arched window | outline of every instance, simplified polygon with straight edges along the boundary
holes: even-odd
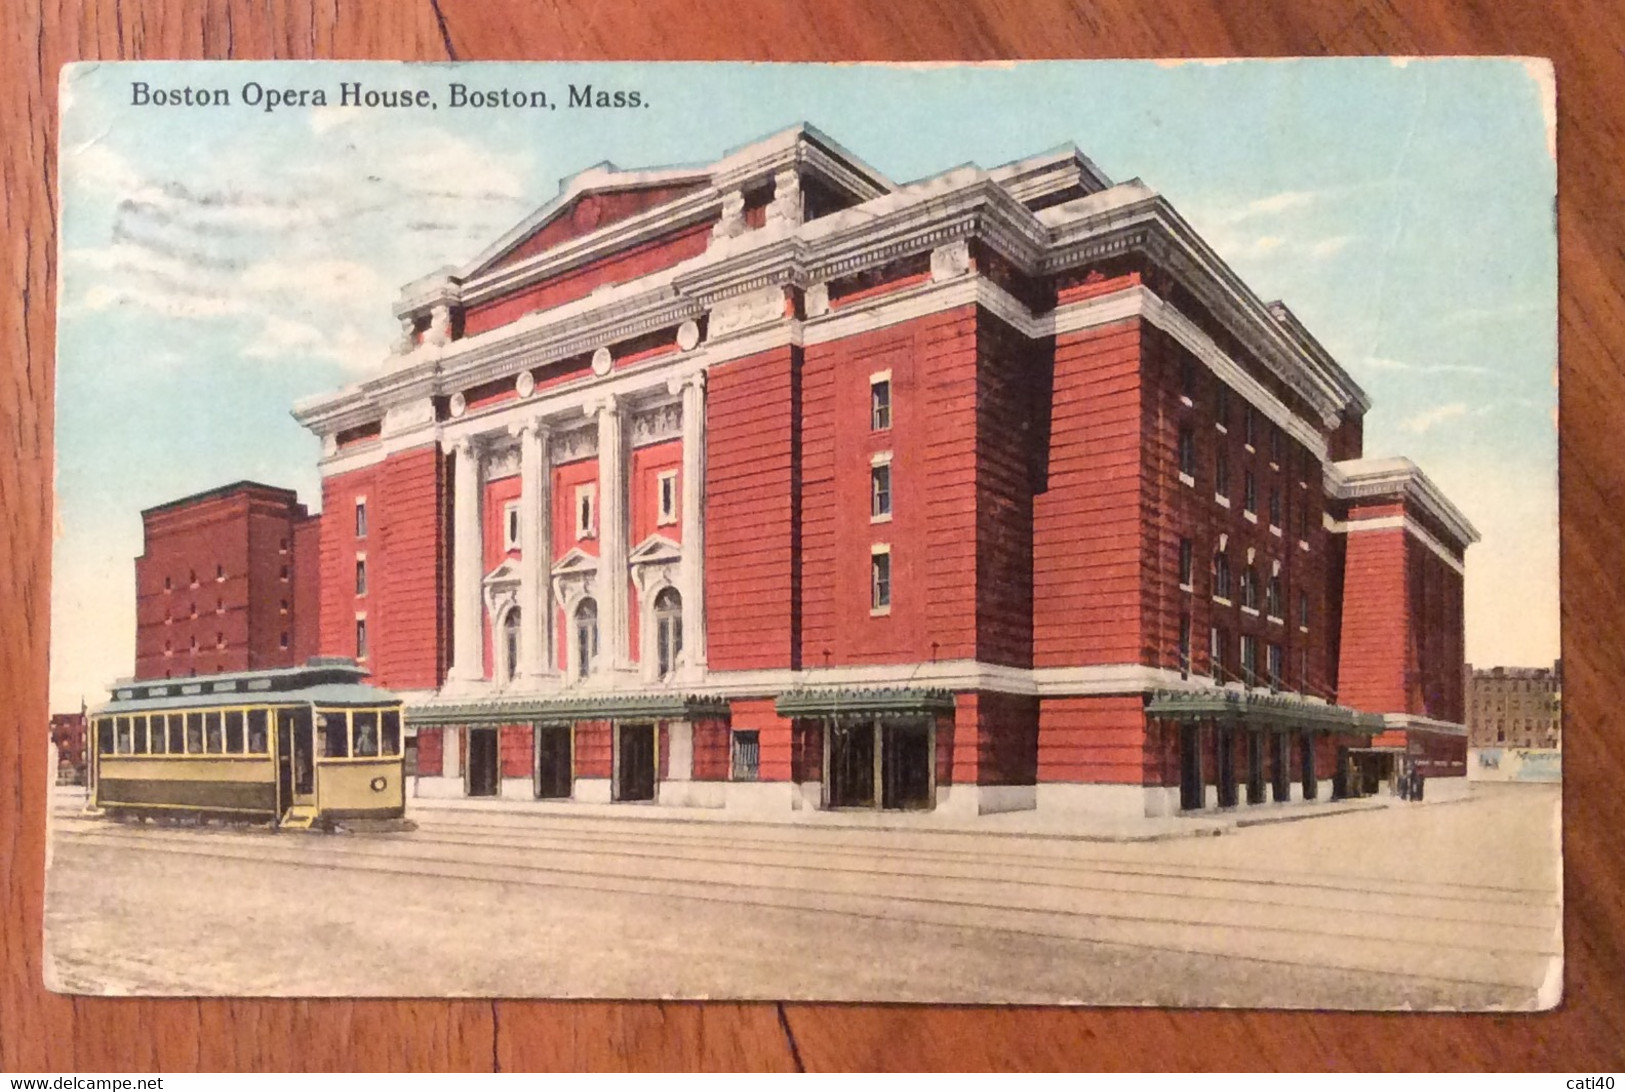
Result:
[[[503,648],[505,657],[504,666],[507,681],[516,679],[519,658],[520,636],[520,609],[514,606],[504,617],[502,626]]]
[[[659,675],[664,678],[672,673],[676,666],[682,647],[682,608],[681,599],[676,589],[668,586],[658,593],[654,601],[654,614]]]
[[[574,614],[575,632],[575,644],[577,655],[577,678],[586,678],[592,673],[593,665],[598,653],[599,644],[598,629],[598,618],[595,600],[586,597],[580,602]]]

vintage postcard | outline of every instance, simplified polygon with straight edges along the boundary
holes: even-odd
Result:
[[[951,65],[148,63],[71,65],[61,76],[59,361],[46,979],[54,990],[94,994],[643,997],[1512,1010],[1554,1006],[1562,990],[1553,84],[1544,60],[1382,60]]]

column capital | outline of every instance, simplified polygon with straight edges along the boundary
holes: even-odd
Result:
[[[675,395],[681,394],[684,390],[694,386],[703,392],[707,382],[707,373],[703,367],[674,375],[667,380],[667,389],[670,394]]]
[[[478,445],[472,435],[465,433],[454,438],[450,445],[453,451],[461,457],[466,457],[472,454]]]
[[[589,399],[583,407],[584,415],[589,418],[594,418],[604,415],[616,415],[620,408],[620,401],[617,395],[609,392],[596,398]]]
[[[545,440],[551,434],[551,426],[542,415],[538,414],[507,426],[508,432],[511,436],[522,439],[527,433],[535,435]]]

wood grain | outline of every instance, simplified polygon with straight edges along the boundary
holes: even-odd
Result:
[[[0,1070],[12,1071],[250,1069],[811,1068],[1395,1069],[1426,1068],[1617,1070],[1625,1067],[1625,734],[1620,712],[1625,665],[1619,512],[1625,500],[1625,376],[1613,358],[1625,350],[1625,212],[1616,178],[1625,152],[1625,26],[1607,0],[1550,4],[1444,0],[1349,4],[1315,0],[1066,3],[1062,0],[831,0],[818,4],[656,0],[530,5],[511,0],[345,3],[334,0],[192,0],[66,3],[8,4],[0,37],[0,125],[8,146],[0,173],[7,259],[0,303],[0,440],[12,454],[0,460]],[[1187,55],[1409,53],[1545,54],[1557,62],[1560,150],[1562,566],[1566,705],[1567,997],[1560,1012],[1536,1016],[1382,1016],[1305,1013],[450,1001],[304,1002],[67,999],[45,993],[40,981],[52,447],[56,70],[67,60],[127,58],[679,59],[890,60]]]

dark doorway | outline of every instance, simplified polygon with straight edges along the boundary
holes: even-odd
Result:
[[[1247,734],[1247,789],[1246,794],[1248,805],[1265,803],[1266,797],[1264,763],[1264,738],[1261,732],[1250,730]]]
[[[1286,732],[1274,732],[1271,738],[1271,767],[1273,800],[1278,803],[1288,802],[1290,798],[1291,772],[1289,757],[1289,740]]]
[[[837,722],[830,725],[828,731],[828,777],[827,796],[829,808],[875,807],[874,769],[875,765],[875,735],[873,722],[855,722]]]
[[[623,724],[618,726],[616,799],[623,802],[652,801],[655,796],[656,771],[655,766],[656,750],[655,741],[656,726],[652,724]]]
[[[927,723],[887,723],[882,726],[882,807],[888,809],[923,810],[932,808],[931,729]]]
[[[467,794],[472,797],[489,797],[498,795],[500,786],[498,752],[498,733],[495,727],[470,727],[467,731]]]
[[[1235,732],[1230,726],[1220,726],[1217,732],[1218,802],[1219,807],[1234,807],[1237,803],[1237,789],[1235,763]]]
[[[573,781],[571,728],[566,725],[546,725],[536,727],[536,796],[542,799],[568,799],[573,793]]]
[[[1204,797],[1201,754],[1201,726],[1196,723],[1185,723],[1180,726],[1180,766],[1181,772],[1180,805],[1183,810],[1200,810],[1204,805]]]
[[[1300,777],[1302,788],[1302,799],[1307,800],[1317,799],[1318,793],[1314,748],[1314,736],[1312,732],[1303,731],[1298,733],[1300,768]]]

